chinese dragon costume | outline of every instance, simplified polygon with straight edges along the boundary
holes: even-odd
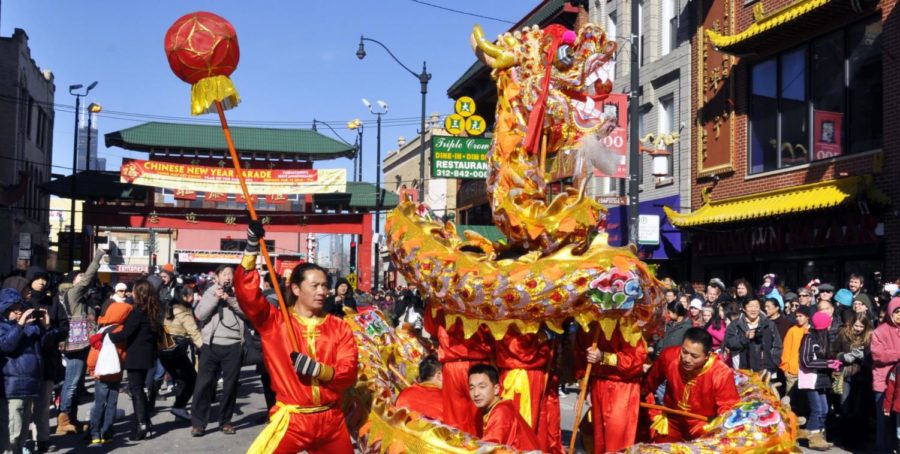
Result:
[[[462,323],[466,337],[486,328],[496,340],[502,339],[513,325],[520,334],[536,334],[543,326],[560,333],[565,320],[572,318],[584,328],[596,321],[605,339],[617,334],[632,346],[658,335],[662,325],[662,285],[631,247],[618,248],[607,245],[605,208],[584,194],[585,184],[595,167],[609,173],[619,160],[602,146],[602,138],[610,132],[615,119],[607,117],[602,106],[613,85],[606,72],[617,48],[597,25],[587,23],[575,32],[555,24],[543,29],[533,26],[488,41],[478,25],[470,36],[476,56],[491,69],[498,88],[495,128],[488,164],[487,188],[496,226],[509,239],[505,244],[493,243],[470,231],[460,237],[453,222],[441,222],[425,205],[404,201],[387,217],[385,230],[394,267],[429,300],[431,309],[440,304],[446,324]],[[397,392],[416,377],[416,364],[428,351],[418,339],[405,329],[393,330],[378,311],[347,316],[359,344],[359,380],[344,402],[349,426],[364,450],[375,452],[507,452],[509,448],[484,443],[452,427],[435,423],[392,405]],[[796,419],[756,377],[737,372],[735,378],[743,401],[708,424],[709,436],[692,442],[662,446],[638,444],[629,451],[668,452],[790,452],[796,437]],[[574,185],[550,199],[546,175],[546,162],[574,155]]]

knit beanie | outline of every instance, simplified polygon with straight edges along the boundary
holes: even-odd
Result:
[[[848,307],[852,305],[853,298],[853,294],[847,289],[843,288],[838,290],[833,299],[843,306],[848,306]]]
[[[830,328],[832,321],[832,317],[824,312],[820,311],[815,313],[812,317],[812,325],[814,329],[819,330],[825,330]]]

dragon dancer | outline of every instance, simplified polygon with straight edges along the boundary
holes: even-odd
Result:
[[[487,364],[475,364],[468,371],[468,381],[471,400],[478,409],[479,422],[478,433],[482,441],[486,441],[508,446],[521,451],[534,451],[539,450],[539,444],[532,430],[519,413],[517,406],[510,400],[502,399],[500,395],[499,374],[495,367]]]
[[[711,354],[712,337],[704,328],[693,327],[686,332],[682,344],[664,349],[645,377],[643,395],[652,394],[663,381],[667,382],[663,402],[666,407],[685,411],[711,418],[723,414],[733,407],[740,399],[735,383],[733,371],[719,359],[718,355]],[[662,443],[694,440],[706,434],[705,426],[707,421],[674,414],[657,414],[651,427],[656,432],[652,441]]]
[[[323,308],[328,289],[327,271],[317,265],[310,263],[301,264],[294,268],[290,278],[287,303],[293,319],[285,321],[280,311],[266,300],[260,289],[260,277],[256,269],[259,241],[265,234],[261,222],[251,221],[248,231],[248,243],[242,262],[235,275],[235,291],[240,307],[261,337],[265,363],[271,374],[271,385],[278,403],[270,410],[270,422],[249,448],[248,453],[294,453],[304,451],[311,453],[354,453],[340,402],[342,394],[356,382],[358,362],[356,342],[348,324],[339,318],[324,312]],[[287,329],[293,329],[298,335],[300,352],[291,351]]]
[[[489,333],[482,327],[476,330],[470,338],[466,339],[462,325],[462,321],[458,320],[449,328],[446,327],[444,316],[440,311],[435,315],[433,306],[429,305],[425,310],[424,325],[427,332],[439,341],[438,357],[442,364],[443,386],[443,422],[471,434],[476,434],[476,409],[469,396],[468,373],[470,367],[474,364],[491,361],[492,353],[492,339]]]
[[[519,409],[519,413],[537,436],[542,452],[563,453],[562,449],[559,413],[558,386],[551,386],[548,382],[552,381],[550,367],[554,363],[551,343],[544,331],[531,334],[523,334],[510,329],[503,338],[495,343],[495,364],[500,370],[500,380],[503,398],[512,400]]]
[[[589,383],[592,413],[594,448],[594,453],[618,452],[634,444],[638,423],[643,365],[647,358],[646,344],[642,338],[633,346],[624,339],[622,333],[617,329],[612,332],[609,339],[602,335],[597,336],[597,346],[592,348],[592,341],[599,327],[597,323],[592,323],[590,332],[579,331],[577,338],[577,346],[585,354],[576,358],[582,376],[586,363],[593,364]]]

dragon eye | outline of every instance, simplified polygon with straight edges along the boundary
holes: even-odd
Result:
[[[570,45],[564,44],[559,47],[557,51],[556,61],[554,63],[557,68],[562,69],[566,69],[572,66],[574,59],[574,54]]]

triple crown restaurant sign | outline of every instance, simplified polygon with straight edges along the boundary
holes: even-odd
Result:
[[[491,140],[486,138],[434,136],[432,140],[432,178],[483,179],[487,177],[487,170],[486,153],[490,148]]]

